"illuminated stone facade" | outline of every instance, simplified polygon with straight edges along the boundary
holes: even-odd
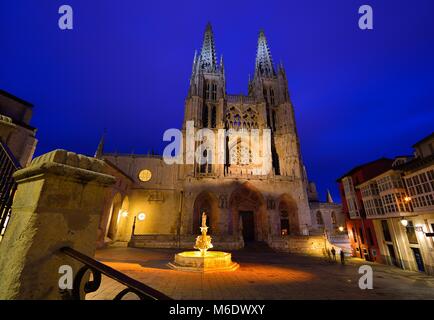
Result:
[[[110,164],[118,179],[118,183],[107,201],[106,210],[100,225],[100,242],[107,241],[135,246],[158,247],[192,247],[195,237],[199,232],[201,212],[207,212],[209,231],[217,248],[242,248],[246,241],[265,241],[270,245],[282,241],[282,237],[308,235],[312,225],[307,190],[307,180],[301,156],[294,115],[294,109],[290,99],[285,71],[282,65],[275,69],[264,33],[259,34],[254,78],[248,82],[248,95],[230,95],[226,93],[224,64],[222,59],[217,63],[213,32],[209,24],[205,31],[201,54],[195,54],[189,91],[185,103],[185,113],[182,131],[185,137],[188,121],[194,121],[194,130],[206,128],[215,133],[220,129],[271,130],[269,170],[265,170],[249,160],[243,162],[228,160],[236,154],[249,158],[252,146],[237,139],[227,140],[224,146],[228,155],[222,164],[207,163],[203,164],[167,164],[161,156],[147,155],[104,154],[101,143],[96,155]]]

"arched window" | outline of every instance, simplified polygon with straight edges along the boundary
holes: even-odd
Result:
[[[208,126],[208,107],[205,103],[205,105],[203,105],[202,114],[202,123],[204,128],[207,128]]]
[[[234,117],[234,126],[237,128],[239,128],[241,124],[241,118],[239,114],[236,114]]]
[[[332,224],[336,224],[337,222],[336,215],[334,211],[331,213],[331,216]]]
[[[211,100],[216,101],[217,99],[217,84],[213,83],[212,84],[212,89],[211,96]]]
[[[205,99],[209,100],[211,95],[211,89],[210,85],[211,86],[209,82],[206,82],[205,89]]]
[[[317,211],[316,216],[317,224],[320,225],[324,225],[324,223],[322,215],[320,211]]]
[[[203,157],[206,158],[205,163],[199,164],[199,173],[212,173],[212,152],[208,153],[208,151],[209,150],[205,149],[203,151]]]
[[[290,230],[289,217],[288,213],[286,210],[282,210],[280,214],[281,231],[281,235],[283,236],[288,235],[290,234]]]
[[[211,111],[211,128],[216,128],[216,107],[214,106],[212,106]]]
[[[274,109],[272,112],[272,120],[273,124],[272,122],[273,127],[273,131],[277,130],[276,129],[276,113]]]

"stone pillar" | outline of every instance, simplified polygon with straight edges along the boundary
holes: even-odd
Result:
[[[92,257],[96,247],[98,225],[103,209],[106,188],[115,182],[115,178],[104,173],[104,161],[61,150],[56,150],[34,159],[29,167],[16,172],[14,176],[19,185],[13,202],[11,219],[3,240],[0,244],[0,299],[61,299],[59,292],[58,281],[61,274],[58,273],[60,265],[69,265],[77,272],[80,263],[58,251],[62,247],[67,246]]]

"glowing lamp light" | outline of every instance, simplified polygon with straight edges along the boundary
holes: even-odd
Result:
[[[407,227],[408,223],[408,220],[404,219],[400,219],[402,220],[400,221],[403,226],[406,227]]]
[[[344,228],[345,227],[341,226],[338,228],[340,232],[343,232],[344,230]]]
[[[146,214],[142,212],[140,213],[139,213],[137,217],[139,221],[141,221],[145,220],[146,216]]]
[[[405,198],[404,196],[404,200],[407,204],[408,203],[411,201],[411,197],[407,196]]]
[[[124,218],[128,216],[128,213],[125,209],[122,213],[122,217],[124,217]]]

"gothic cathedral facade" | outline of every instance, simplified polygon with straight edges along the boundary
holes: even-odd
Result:
[[[201,213],[207,212],[209,231],[217,248],[242,248],[249,241],[262,241],[271,246],[286,237],[308,235],[312,226],[307,189],[308,183],[301,155],[293,108],[288,90],[287,78],[282,64],[275,68],[265,34],[261,31],[258,39],[255,68],[253,79],[249,79],[247,95],[234,95],[226,93],[226,78],[223,58],[217,59],[215,42],[211,25],[207,24],[200,53],[195,54],[188,93],[185,103],[185,110],[182,132],[186,135],[190,123],[195,132],[204,128],[218,135],[219,130],[247,131],[268,129],[270,158],[266,166],[252,161],[252,140],[246,142],[238,138],[225,138],[223,145],[217,143],[215,147],[225,149],[214,151],[224,153],[224,161],[216,163],[205,150],[205,162],[185,164],[167,164],[160,155],[133,155],[104,153],[101,144],[96,155],[108,163],[113,175],[118,176],[118,184],[108,193],[106,211],[100,225],[100,241],[122,241],[137,247],[189,247],[199,232]],[[184,143],[182,150],[184,157],[187,148]]]

